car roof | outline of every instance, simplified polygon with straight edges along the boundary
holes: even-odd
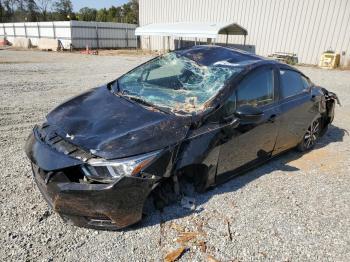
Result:
[[[281,69],[286,69],[296,71],[305,76],[301,71],[296,68],[289,65],[276,60],[270,59],[263,57],[241,50],[233,48],[229,48],[215,45],[198,45],[174,51],[177,54],[188,58],[194,61],[198,64],[204,66],[222,65],[227,66],[234,66],[236,67],[253,69],[260,65],[267,65],[272,64],[276,65]]]
[[[221,63],[224,65],[247,66],[255,63],[264,61],[269,62],[275,62],[261,57],[241,50],[236,49],[228,48],[220,46],[206,45],[200,45],[175,51],[179,55],[186,57],[196,62],[197,64],[205,66],[210,66]]]

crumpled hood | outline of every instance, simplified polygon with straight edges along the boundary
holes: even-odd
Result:
[[[107,159],[121,158],[161,149],[167,146],[177,143],[185,138],[190,124],[190,117],[184,117],[172,115],[161,112],[155,112],[147,109],[138,104],[129,101],[114,94],[105,86],[92,90],[76,97],[62,104],[47,115],[47,123],[54,129],[57,134],[71,143],[97,156]]]

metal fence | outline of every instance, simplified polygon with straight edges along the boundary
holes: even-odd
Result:
[[[138,26],[134,24],[118,23],[89,22],[77,21],[59,21],[57,22],[41,22],[35,23],[31,22],[21,23],[8,23],[0,24],[0,36],[6,36],[10,42],[19,37],[28,38],[31,40],[32,45],[36,46],[39,38],[57,39],[60,40],[64,48],[84,48],[88,46],[91,48],[136,48],[138,45],[137,37],[135,35],[135,28]]]

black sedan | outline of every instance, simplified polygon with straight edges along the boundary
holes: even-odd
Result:
[[[176,51],[155,58],[137,67],[109,84],[91,90],[67,101],[48,114],[43,124],[35,127],[26,144],[26,153],[31,161],[35,181],[47,202],[65,220],[79,226],[106,229],[119,229],[141,221],[145,200],[154,193],[164,188],[177,194],[181,191],[178,181],[186,176],[198,191],[203,191],[258,165],[287,150],[294,148],[304,151],[312,149],[318,138],[322,136],[333,119],[337,96],[323,88],[314,85],[307,76],[293,67],[243,52],[216,46],[198,46]]]

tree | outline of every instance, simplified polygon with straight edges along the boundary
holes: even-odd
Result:
[[[107,20],[110,22],[116,22],[117,20],[117,13],[118,11],[116,7],[112,6],[112,7],[108,9],[107,14],[108,12],[107,16]]]
[[[108,13],[106,8],[104,8],[97,11],[96,21],[101,22],[107,22],[108,20]]]
[[[139,4],[138,0],[130,0],[130,3],[129,1],[131,12],[130,10],[129,23],[131,23],[138,24],[139,10]]]
[[[16,22],[23,21],[27,20],[26,5],[26,1],[22,0],[14,0],[16,1],[12,1],[12,5],[14,6],[13,11],[14,9],[13,21]]]
[[[2,0],[0,0],[0,22],[6,22],[4,21],[5,19],[5,8],[2,2]]]
[[[120,6],[116,8],[116,15],[115,22],[121,22],[122,20],[123,15],[122,8],[121,6]]]
[[[8,21],[13,21],[14,17],[14,13],[15,9],[16,0],[4,0],[3,3],[4,8],[5,12],[5,19]]]
[[[83,21],[96,21],[97,11],[98,10],[91,8],[85,7],[81,9],[80,9],[78,14],[77,15],[78,20]]]
[[[129,2],[121,6],[117,7],[113,6],[108,9],[104,8],[99,10],[87,7],[82,8],[76,15],[73,11],[73,6],[71,0],[0,0],[0,22],[48,21],[67,20],[72,20],[77,19],[83,21],[117,22],[132,23],[138,24],[138,0],[129,0]]]
[[[47,21],[48,10],[52,7],[53,1],[51,0],[35,0],[36,5],[39,10],[40,10],[42,15],[42,19],[43,21]]]
[[[27,0],[26,3],[26,8],[25,12],[27,15],[25,20],[28,21],[39,21],[39,10],[34,0]]]
[[[138,0],[130,0],[130,1],[122,6],[122,11],[123,15],[122,16],[124,21],[122,22],[129,23],[138,24],[138,15],[139,5]]]
[[[69,20],[73,19],[74,14],[73,13],[73,6],[71,0],[59,0],[54,3],[54,9],[56,13],[55,15],[57,20]]]

